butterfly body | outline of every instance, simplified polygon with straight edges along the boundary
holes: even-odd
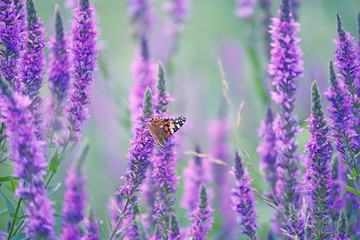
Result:
[[[172,118],[158,117],[152,118],[148,121],[146,125],[150,133],[154,139],[160,151],[164,151],[164,146],[166,143],[166,139],[172,135],[185,123],[186,119],[186,118],[182,116],[178,116],[180,117]]]

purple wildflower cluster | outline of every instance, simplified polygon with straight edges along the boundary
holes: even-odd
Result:
[[[236,4],[235,9],[235,16],[241,19],[249,19],[253,16],[255,8],[257,4],[257,1],[255,0],[236,0],[235,3]]]
[[[22,29],[23,21],[19,16],[20,12],[22,12],[22,6],[18,10],[13,1],[0,1],[0,60],[0,69],[4,77],[9,83],[11,85],[16,85],[17,69],[17,62],[19,58],[20,52],[21,38],[20,34]],[[17,4],[20,6],[20,3]]]
[[[96,43],[97,35],[95,15],[95,8],[93,8],[89,0],[81,0],[78,6],[75,10],[74,16],[75,20],[72,27],[72,45],[71,49],[73,53],[73,63],[72,84],[73,88],[69,92],[69,103],[66,110],[68,113],[69,126],[68,127],[70,131],[70,138],[75,141],[80,141],[80,132],[84,121],[89,117],[88,106],[90,103],[90,89],[93,79],[93,71],[96,65],[97,50],[95,45]]]
[[[256,228],[259,226],[256,222],[257,213],[255,209],[255,205],[256,203],[253,195],[253,191],[250,186],[252,179],[250,179],[249,174],[246,167],[244,167],[240,156],[236,151],[235,158],[235,165],[230,173],[236,178],[236,187],[234,188],[231,196],[233,209],[235,211],[239,214],[238,221],[241,226],[241,233],[246,234],[249,238],[254,240],[257,239],[256,234]]]

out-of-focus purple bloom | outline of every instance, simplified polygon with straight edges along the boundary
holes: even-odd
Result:
[[[43,85],[43,81],[45,70],[45,57],[44,53],[45,41],[45,27],[43,27],[43,23],[37,15],[35,5],[33,0],[26,0],[27,20],[27,25],[20,57],[20,70],[19,79],[21,87],[20,91],[29,96],[32,102],[29,106],[29,110],[33,113],[35,119],[34,123],[37,128],[36,133],[38,139],[43,139],[42,114],[42,100],[40,96],[40,89]]]
[[[305,238],[305,234],[304,221],[302,217],[302,213],[301,212],[297,212],[293,204],[291,203],[290,203],[288,208],[286,224],[286,230],[288,235],[286,235],[286,239],[291,240],[293,240],[295,236],[296,238],[295,239],[304,240]]]
[[[178,184],[178,179],[177,172],[175,168],[177,165],[176,159],[175,144],[173,137],[169,137],[164,147],[164,152],[157,151],[152,160],[153,169],[152,174],[153,186],[155,190],[154,212],[153,219],[158,226],[160,232],[161,232],[166,236],[169,230],[169,226],[168,222],[170,217],[170,213],[174,211],[174,205],[175,201],[174,196],[176,192]],[[155,100],[157,104],[155,108],[160,116],[169,117],[167,107],[168,102],[172,100],[169,94],[166,90],[166,85],[164,69],[161,63],[159,63],[158,70],[158,75],[159,79],[157,89],[158,87],[158,93]]]
[[[12,87],[15,83],[17,74],[17,63],[20,53],[21,37],[20,35],[22,23],[18,16],[19,14],[13,1],[0,0],[0,5],[0,65],[0,69],[4,77]]]
[[[136,60],[132,63],[131,70],[133,78],[135,81],[135,83],[131,90],[129,97],[129,101],[131,113],[131,118],[133,124],[137,121],[139,110],[142,107],[144,94],[146,88],[149,87],[152,92],[155,88],[157,67],[155,63],[149,58],[148,54],[147,43],[143,38],[141,46],[141,55],[138,51],[136,55]]]
[[[235,225],[235,216],[232,208],[231,207],[231,188],[230,177],[228,174],[228,170],[226,166],[214,163],[212,163],[213,178],[215,185],[215,190],[217,198],[217,203],[219,207],[219,212],[225,221],[223,222],[224,234],[231,235],[234,229]],[[209,126],[210,139],[211,143],[211,149],[210,156],[216,159],[219,159],[225,162],[229,162],[230,156],[230,150],[227,144],[227,139],[229,132],[230,127],[227,119],[223,117],[219,119],[212,121]]]
[[[272,1],[270,0],[259,0],[259,5],[263,10],[265,14],[265,15],[262,19],[263,27],[265,30],[263,33],[263,37],[265,41],[265,52],[268,58],[270,58],[270,53],[271,45],[270,47],[271,41],[271,37],[269,31],[268,33],[268,28],[271,23],[272,14],[271,7]]]
[[[199,191],[201,184],[209,184],[211,180],[211,174],[210,163],[207,159],[203,160],[197,156],[189,161],[189,165],[185,168],[183,173],[184,179],[184,186],[183,197],[181,201],[181,206],[191,212],[195,209],[198,204],[198,199]],[[195,150],[197,153],[201,153],[200,147],[196,146]]]
[[[344,208],[345,206],[346,201],[344,196],[345,182],[346,184],[345,177],[345,172],[347,172],[347,170],[345,170],[345,165],[343,162],[339,162],[339,160],[337,156],[332,164],[332,197],[333,195],[332,203],[330,206],[330,215],[335,223],[339,216],[340,210]]]
[[[90,208],[88,218],[84,218],[84,223],[86,230],[84,234],[81,238],[81,240],[97,240],[99,239],[98,226],[98,225],[94,211],[91,209]]]
[[[256,202],[253,195],[253,191],[250,185],[252,181],[250,177],[246,167],[244,167],[240,156],[236,151],[235,156],[235,165],[230,173],[235,177],[236,183],[236,187],[232,191],[232,195],[231,197],[233,210],[237,212],[241,216],[238,216],[238,221],[241,226],[241,233],[246,234],[249,238],[253,240],[258,239],[256,236],[256,228],[259,226],[256,222],[257,213],[255,206]]]
[[[309,142],[305,146],[307,154],[305,162],[307,163],[307,180],[308,189],[310,193],[312,201],[311,204],[311,217],[312,229],[311,233],[314,239],[325,239],[330,236],[329,215],[329,209],[331,205],[332,197],[332,184],[331,165],[330,165],[332,153],[332,148],[329,136],[329,131],[330,131],[321,108],[321,102],[318,87],[316,81],[312,85],[312,103],[311,114],[307,119],[310,123],[308,127],[311,137]]]
[[[257,1],[255,0],[235,0],[235,16],[241,19],[249,19],[253,16],[254,12],[254,8],[256,7],[257,3]]]
[[[270,107],[268,107],[266,113],[265,120],[261,124],[260,129],[259,127],[258,133],[262,140],[259,144],[257,151],[259,155],[260,159],[260,166],[262,170],[264,170],[266,179],[271,191],[275,194],[275,185],[277,180],[276,163],[277,154],[276,151],[276,138],[275,133],[273,129],[273,113]]]
[[[62,212],[63,217],[62,228],[62,233],[61,240],[80,239],[79,228],[79,223],[83,220],[84,216],[83,210],[84,211],[87,198],[87,195],[85,187],[85,178],[82,173],[81,169],[81,165],[80,165],[73,168],[69,168],[67,172],[67,177],[65,182],[66,190],[64,196],[64,200]]]
[[[273,127],[276,137],[276,145],[278,157],[277,162],[278,179],[276,185],[276,195],[279,201],[280,205],[287,209],[288,203],[293,203],[296,209],[299,196],[298,177],[300,174],[297,163],[298,157],[295,153],[298,145],[296,139],[297,135],[301,132],[301,128],[297,125],[298,119],[291,114],[294,108],[295,99],[294,95],[297,88],[294,80],[302,75],[303,68],[301,59],[302,53],[298,45],[301,40],[296,36],[300,29],[300,24],[294,21],[290,12],[290,5],[289,0],[282,0],[278,18],[272,18],[273,23],[270,27],[271,37],[273,41],[271,44],[271,57],[268,72],[272,77],[273,81],[274,90],[271,94],[273,99],[278,105],[280,109],[280,113],[274,118]]]
[[[70,66],[69,57],[67,52],[68,48],[68,39],[64,35],[63,27],[60,10],[57,4],[55,12],[55,27],[56,35],[50,39],[49,45],[52,51],[50,55],[49,78],[49,87],[51,91],[51,95],[47,107],[47,115],[49,116],[46,123],[49,132],[60,131],[63,127],[63,123],[64,119],[63,112],[65,102],[68,92],[70,76]]]
[[[14,171],[14,177],[20,177],[19,185],[16,189],[16,195],[25,199],[27,207],[25,213],[30,216],[25,219],[25,234],[33,239],[52,239],[54,232],[55,220],[53,215],[54,211],[51,207],[53,204],[45,195],[47,190],[42,187],[44,183],[44,177],[46,173],[45,169],[47,165],[44,154],[44,150],[43,142],[37,140],[35,133],[34,117],[28,108],[31,102],[28,96],[22,96],[16,92],[13,95],[2,76],[0,74],[0,87],[1,91],[0,106],[2,116],[2,120],[6,125],[6,132],[11,149],[9,155],[13,161]]]
[[[140,189],[141,185],[144,181],[146,177],[147,170],[150,163],[149,161],[154,147],[154,139],[150,134],[146,126],[146,121],[152,117],[153,113],[153,107],[151,90],[148,87],[145,92],[143,108],[139,115],[138,119],[136,122],[134,132],[134,137],[130,141],[131,147],[129,148],[129,152],[126,156],[128,160],[128,167],[125,176],[121,177],[124,183],[119,189],[117,193],[119,195],[124,199],[132,201],[136,201],[136,194]]]
[[[155,21],[154,11],[153,0],[128,0],[128,13],[131,23],[135,24],[135,31],[134,35],[138,36],[139,37],[145,37],[146,34]]]
[[[190,220],[194,222],[192,224],[187,230],[187,239],[207,239],[206,235],[207,235],[208,231],[212,229],[212,225],[214,221],[214,219],[211,215],[211,214],[214,210],[209,205],[206,191],[206,187],[203,183],[200,188],[199,198],[199,202],[198,206],[192,213]]]
[[[93,8],[89,0],[80,0],[78,7],[75,10],[74,17],[75,19],[72,26],[72,40],[73,64],[74,66],[72,80],[73,89],[69,90],[69,102],[67,107],[69,126],[68,126],[72,140],[76,141],[80,141],[81,129],[84,121],[89,117],[88,110],[88,106],[90,103],[90,87],[93,81],[93,71],[96,65],[96,60],[97,54],[96,43],[97,35],[95,15],[95,8]]]
[[[190,0],[168,0],[164,5],[164,9],[169,15],[169,19],[166,23],[165,30],[165,35],[175,38],[174,41],[177,42],[177,38],[179,33],[183,30],[183,26],[186,21],[188,18],[189,13],[191,6]],[[172,50],[174,51],[176,47],[175,43]]]
[[[293,17],[295,21],[298,21],[298,9],[300,8],[302,0],[290,0],[291,2],[291,10]]]

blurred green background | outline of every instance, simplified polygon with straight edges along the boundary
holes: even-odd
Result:
[[[264,115],[265,108],[267,104],[261,97],[255,83],[256,76],[262,77],[267,90],[271,83],[266,79],[267,61],[262,35],[264,30],[261,20],[264,14],[262,9],[257,8],[252,19],[247,21],[237,19],[234,14],[234,1],[212,0],[193,0],[189,17],[180,36],[178,48],[171,60],[167,76],[169,93],[176,98],[169,106],[171,114],[186,116],[187,122],[179,132],[184,140],[179,143],[178,162],[178,175],[182,177],[182,170],[192,156],[185,155],[183,151],[193,150],[195,143],[199,143],[204,153],[209,152],[209,140],[208,123],[217,117],[224,107],[222,89],[221,75],[217,59],[221,59],[229,86],[230,107],[226,107],[227,116],[232,123],[232,130],[257,166],[258,160],[256,149],[258,143],[257,130]],[[136,43],[131,36],[134,27],[129,24],[126,0],[95,0],[99,25],[100,37],[98,42],[101,49],[99,60],[99,68],[95,75],[92,93],[91,117],[84,126],[83,138],[89,138],[91,150],[85,165],[89,203],[94,209],[99,219],[104,219],[106,212],[106,205],[110,196],[114,196],[115,188],[121,184],[120,177],[126,170],[125,155],[129,146],[130,131],[129,126],[128,93],[134,82],[131,76],[130,67],[133,60]],[[304,53],[304,76],[298,80],[299,88],[295,112],[301,118],[301,124],[305,126],[304,120],[309,113],[310,107],[310,86],[313,80],[318,81],[322,93],[326,90],[328,79],[328,62],[333,59],[334,48],[333,39],[337,37],[335,12],[339,12],[342,18],[344,28],[357,38],[356,15],[360,7],[360,0],[318,0],[316,1],[303,1],[299,11],[301,47]],[[59,4],[62,10],[65,29],[71,29],[71,10],[65,7],[64,1],[45,0],[35,0],[39,15],[47,28],[48,37],[53,34],[54,8],[55,4]],[[152,58],[158,61],[162,55],[162,29],[165,18],[162,6],[165,1],[155,1],[157,16],[149,44]],[[257,207],[259,214],[260,234],[264,239],[273,210],[258,199]],[[185,212],[179,205],[183,189],[181,177],[176,197],[176,212],[183,227],[189,224]],[[71,159],[62,163],[58,173],[52,182],[64,182],[65,170],[76,154],[76,150]],[[258,175],[250,168],[250,174],[254,181],[252,186],[264,192],[264,184]],[[235,126],[237,112],[241,101],[246,101],[240,129]],[[63,198],[64,185],[52,198],[56,202],[57,213],[61,213],[60,203]],[[303,152],[303,147],[309,138],[306,128],[299,139],[299,152]],[[0,166],[0,177],[11,174],[12,166]],[[2,214],[0,220],[0,229],[6,229],[8,214]],[[233,151],[240,150],[229,133],[228,141],[230,147]],[[277,16],[279,1],[273,1],[272,14]],[[252,59],[254,55],[260,62],[259,68],[254,67]],[[46,83],[42,90],[45,98],[48,94],[48,87]],[[5,208],[4,200],[0,200],[0,210]],[[216,224],[210,240],[215,238],[217,224]],[[61,220],[57,218],[58,228]]]

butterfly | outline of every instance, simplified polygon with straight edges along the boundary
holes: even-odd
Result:
[[[164,146],[166,143],[165,139],[166,139],[172,135],[185,123],[186,119],[186,118],[182,116],[178,116],[180,117],[172,118],[156,117],[149,120],[146,125],[151,135],[154,139],[160,151],[163,152],[164,150]]]

